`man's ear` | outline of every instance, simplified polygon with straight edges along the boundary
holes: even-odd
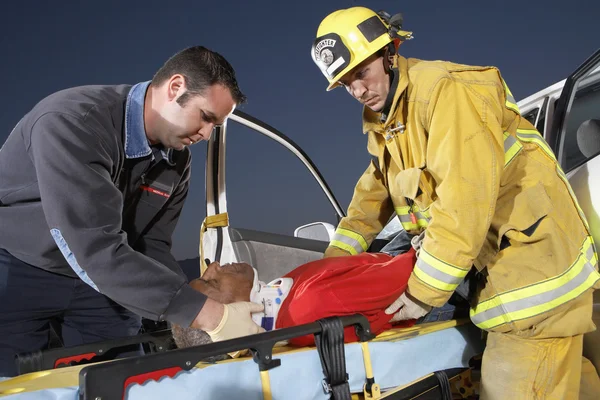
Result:
[[[394,55],[389,51],[389,47],[385,47],[383,50],[383,59],[384,69],[386,73],[392,69],[393,65]]]
[[[172,101],[180,95],[185,92],[186,88],[185,79],[182,74],[174,74],[167,82],[167,91],[168,101]]]

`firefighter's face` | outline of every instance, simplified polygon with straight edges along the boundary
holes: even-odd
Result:
[[[231,115],[236,105],[231,95],[230,90],[221,84],[209,85],[201,94],[188,92],[182,75],[175,75],[155,91],[156,97],[153,106],[155,117],[150,119],[151,123],[146,126],[147,132],[152,134],[154,141],[162,143],[165,147],[180,150],[199,141],[209,140],[214,127],[223,123]]]
[[[350,95],[375,112],[380,112],[384,107],[390,88],[390,82],[389,77],[385,70],[382,56],[377,54],[368,58],[344,76],[340,81],[344,86]]]

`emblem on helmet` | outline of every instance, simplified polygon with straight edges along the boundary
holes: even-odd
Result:
[[[319,56],[323,63],[328,66],[331,65],[334,59],[334,57],[332,51],[327,48],[326,48],[322,50]]]
[[[335,46],[336,40],[332,39],[324,39],[317,43],[314,49],[314,55],[316,60],[323,62],[327,66],[331,65],[334,59],[334,55],[331,49]]]

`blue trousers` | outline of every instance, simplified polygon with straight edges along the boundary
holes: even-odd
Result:
[[[141,318],[93,289],[78,278],[73,278],[49,272],[22,262],[4,250],[0,248],[0,377],[11,377],[17,374],[15,358],[17,353],[37,351],[45,349],[49,342],[50,322],[54,320],[62,324],[62,340],[65,347],[80,345],[105,340],[137,335],[141,326]]]

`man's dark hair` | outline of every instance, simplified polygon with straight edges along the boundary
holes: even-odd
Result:
[[[236,79],[234,70],[230,63],[221,55],[202,46],[195,46],[183,50],[174,55],[166,61],[164,65],[157,71],[152,80],[151,84],[156,87],[161,85],[175,74],[181,74],[184,78],[188,91],[178,98],[178,104],[183,107],[192,96],[197,95],[202,95],[207,88],[215,84],[220,84],[228,88],[234,101],[239,105],[246,101],[246,96],[241,92]]]

